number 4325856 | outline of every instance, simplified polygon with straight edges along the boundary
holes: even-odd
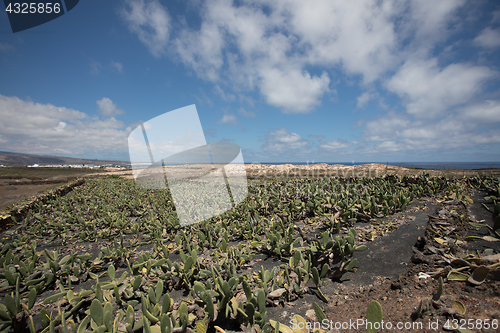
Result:
[[[38,13],[40,14],[47,13],[45,14],[58,13],[61,11],[61,7],[60,3],[9,3],[5,10],[9,13],[13,13],[18,14],[20,13],[25,14],[30,14]]]

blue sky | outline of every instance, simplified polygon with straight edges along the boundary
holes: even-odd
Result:
[[[48,23],[13,34],[6,13],[0,13],[0,150],[27,153],[106,159],[128,160],[127,137],[138,124],[169,111],[195,103],[208,142],[229,141],[241,146],[245,162],[405,162],[500,161],[500,3],[492,1],[339,1],[265,0],[245,1],[158,0],[110,1],[84,0],[68,13]]]

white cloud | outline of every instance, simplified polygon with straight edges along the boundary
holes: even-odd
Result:
[[[177,38],[173,42],[179,57],[184,64],[190,67],[196,72],[199,77],[203,77],[215,82],[219,80],[219,72],[223,64],[222,53],[222,49],[224,42],[223,37],[217,26],[209,22],[204,21],[199,32],[188,30],[182,30]]]
[[[384,116],[368,122],[363,134],[368,141],[380,141],[371,149],[364,148],[363,153],[373,153],[403,151],[412,151],[430,149],[439,149],[443,150],[467,147],[483,144],[500,144],[500,129],[494,126],[488,129],[488,125],[495,122],[500,122],[500,103],[496,101],[486,101],[473,106],[461,109],[459,113],[451,113],[439,120],[427,119],[416,120],[410,115],[390,112]]]
[[[365,82],[372,82],[391,67],[396,57],[394,51],[397,41],[393,20],[393,16],[402,12],[403,8],[399,8],[396,3],[389,1],[378,2],[368,1],[312,1],[276,1],[273,7],[287,25],[283,28],[298,37],[297,44],[304,53],[303,62],[318,65],[334,66],[341,65],[348,74],[360,74]]]
[[[281,70],[274,68],[270,68],[262,74],[262,80],[260,86],[260,91],[266,98],[269,104],[282,108],[285,113],[307,113],[311,111],[314,106],[319,105],[321,96],[327,91],[330,80],[326,72],[322,73],[321,77],[315,76],[312,77],[307,71],[301,72],[297,69]]]
[[[284,152],[288,153],[291,150],[296,150],[304,147],[308,145],[309,141],[305,140],[298,134],[290,132],[286,128],[282,128],[274,131],[268,132],[267,131],[265,141],[261,149],[265,151],[276,152]]]
[[[500,46],[500,28],[494,29],[492,29],[489,27],[485,29],[474,39],[474,43],[480,46],[488,48],[496,48]]]
[[[111,66],[115,69],[120,73],[123,73],[123,64],[121,63],[112,61],[111,64]]]
[[[336,151],[342,149],[350,147],[357,144],[357,142],[356,141],[348,142],[350,141],[340,140],[336,140],[334,141],[328,141],[323,143],[319,146],[320,148],[332,151]]]
[[[233,126],[238,124],[238,122],[236,116],[232,114],[226,114],[217,122],[220,124],[224,124],[233,125]]]
[[[358,4],[353,6],[323,1],[311,5],[298,1],[280,1],[265,3],[257,1],[238,6],[226,1],[208,1],[203,10],[203,20],[199,31],[184,31],[176,41],[177,48],[183,62],[195,70],[199,76],[214,81],[220,80],[224,73],[232,81],[252,90],[256,85],[268,103],[291,113],[305,113],[318,105],[321,97],[327,92],[330,79],[326,72],[317,77],[304,69],[306,65],[316,64],[332,66],[342,63],[357,73],[365,74],[371,80],[376,77],[375,71],[384,70],[392,63],[392,59],[382,59],[389,52],[379,50],[387,50],[386,44],[392,44],[391,37],[388,42],[382,37],[391,32],[392,25],[382,11],[389,9],[371,10],[360,10]],[[363,2],[362,9],[378,9],[370,2]],[[266,15],[263,9],[264,5],[272,12]],[[339,43],[333,36],[340,34],[342,38]],[[356,38],[350,37],[351,32],[355,33]],[[339,22],[337,26],[332,26],[332,22]],[[227,66],[224,66],[224,56],[227,60]],[[383,62],[384,66],[379,66],[379,60]],[[310,20],[310,16],[314,16],[314,20]]]
[[[389,140],[391,141],[386,141],[379,143],[378,143],[374,146],[375,152],[392,152],[399,151],[404,149],[404,145],[398,142]]]
[[[434,117],[442,115],[449,108],[467,102],[479,92],[480,92],[483,84],[486,80],[495,77],[497,73],[484,66],[475,66],[468,64],[451,64],[441,70],[437,64],[437,58],[425,61],[415,61],[411,60],[407,61],[387,83],[387,88],[396,93],[403,99],[406,105],[408,113],[421,117]]]
[[[376,97],[376,96],[377,95],[372,92],[367,91],[367,92],[362,93],[361,95],[357,97],[357,108],[361,108],[365,106],[371,100]]]
[[[99,110],[98,109],[99,113],[107,117],[111,117],[122,114],[125,114],[125,111],[116,107],[116,106],[112,101],[112,100],[106,97],[103,97],[103,98],[99,100],[96,102],[98,106]]]
[[[139,28],[131,28],[149,48],[155,47],[153,54],[158,55],[174,49],[179,60],[201,78],[214,82],[218,91],[220,82],[232,83],[235,91],[251,91],[257,88],[268,104],[281,108],[286,113],[307,113],[319,105],[323,95],[335,91],[329,87],[341,70],[349,76],[359,78],[364,86],[370,85],[378,80],[384,80],[388,73],[393,72],[410,57],[427,59],[435,46],[447,38],[453,31],[453,24],[457,24],[455,14],[466,1],[462,0],[442,0],[437,3],[425,1],[399,1],[385,0],[379,1],[363,0],[357,1],[249,0],[236,3],[226,0],[208,0],[197,7],[202,20],[198,28],[189,27],[188,23],[179,24],[179,29],[168,44],[168,30],[160,43],[154,41],[154,35],[143,34]],[[148,6],[142,0],[133,5],[129,0],[126,19],[130,26],[137,26],[130,22],[153,22],[153,11],[143,9]],[[147,3],[166,15],[170,23],[166,8],[156,1]],[[232,96],[224,91],[222,97],[232,101]],[[314,67],[319,68],[321,74],[310,71]],[[366,101],[361,98],[360,107]],[[139,17],[131,21],[130,17]]]
[[[404,129],[410,124],[410,120],[406,116],[402,115],[395,114],[394,112],[389,112],[388,114],[375,120],[367,122],[365,128],[364,135],[368,141],[381,141],[392,140],[396,137],[400,135],[402,129]]]
[[[473,16],[459,12],[466,0],[415,1],[373,0],[345,1],[317,0],[245,0],[241,1],[221,0],[196,1],[197,5],[189,8],[199,14],[200,21],[193,25],[191,21],[181,21],[172,31],[168,10],[157,1],[138,0],[135,4],[128,0],[125,21],[155,56],[171,53],[199,78],[213,82],[215,91],[225,102],[246,102],[254,108],[254,100],[246,96],[258,90],[263,100],[287,113],[308,113],[318,106],[326,95],[335,93],[335,84],[346,77],[350,85],[357,85],[365,92],[357,97],[357,107],[361,108],[376,99],[380,108],[393,111],[370,121],[358,120],[358,126],[364,130],[365,147],[371,146],[374,152],[425,149],[443,149],[483,143],[496,143],[500,135],[493,127],[499,120],[499,101],[486,100],[482,95],[489,80],[498,78],[498,73],[485,65],[489,58],[476,63],[460,63],[454,50],[457,32],[464,31]],[[297,134],[283,128],[266,134],[262,148],[269,152],[304,151],[309,142]],[[474,40],[474,44],[488,48],[500,47],[500,28],[489,27],[482,30]],[[149,22],[155,22],[153,7],[165,17],[160,42],[155,28],[147,29]],[[332,150],[348,148],[346,141],[338,140],[321,143],[320,147]],[[237,124],[236,115],[226,114],[219,120],[220,124]],[[246,117],[256,115],[241,107],[237,114]],[[401,102],[385,105],[394,99],[394,94],[400,96]],[[202,93],[200,100],[211,104],[209,97]],[[500,15],[498,11],[492,14],[497,22]]]
[[[415,45],[420,51],[428,52],[440,41],[445,40],[451,34],[455,24],[460,22],[455,15],[458,9],[466,3],[466,0],[445,0],[434,2],[422,0],[418,1],[409,1],[408,14],[404,18],[409,20],[405,23],[401,23],[403,29],[401,37],[413,36]],[[411,51],[417,51],[413,47]]]
[[[169,40],[171,19],[167,10],[158,0],[126,0],[126,6],[122,7],[121,15],[126,22],[130,30],[137,35],[139,39],[149,50],[156,58],[164,53]]]
[[[241,107],[241,108],[238,109],[238,114],[239,114],[244,117],[249,117],[253,118],[257,116],[256,115],[254,112],[245,110],[245,109]]]
[[[460,110],[461,116],[465,118],[467,121],[471,121],[477,123],[491,124],[500,122],[500,101],[496,100],[487,100],[482,103],[474,104],[466,107]]]
[[[105,156],[109,153],[120,152],[127,149],[127,138],[130,128],[126,128],[122,122],[112,118],[101,120],[96,117],[90,117],[85,113],[65,107],[58,107],[51,104],[43,104],[22,100],[17,97],[11,97],[0,95],[0,118],[1,148],[25,153],[81,155],[90,152],[96,152]]]

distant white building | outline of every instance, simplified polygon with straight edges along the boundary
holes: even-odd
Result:
[[[86,168],[91,169],[104,167],[100,165],[87,165],[83,164],[65,165],[44,165],[34,164],[32,165],[27,165],[27,167],[38,167],[57,168]]]

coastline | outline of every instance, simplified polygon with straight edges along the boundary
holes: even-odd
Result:
[[[474,176],[481,172],[500,176],[500,168],[482,169],[430,169],[410,168],[377,163],[370,163],[357,165],[331,164],[322,163],[314,164],[288,164],[245,164],[246,175],[248,179],[295,178],[318,178],[340,177],[344,178],[353,177],[378,177],[386,175],[415,176],[423,173],[427,173],[434,176]],[[133,172],[131,167],[107,167],[103,173],[97,173],[103,175],[117,175],[129,179],[133,179]],[[192,165],[189,169],[193,169]]]

